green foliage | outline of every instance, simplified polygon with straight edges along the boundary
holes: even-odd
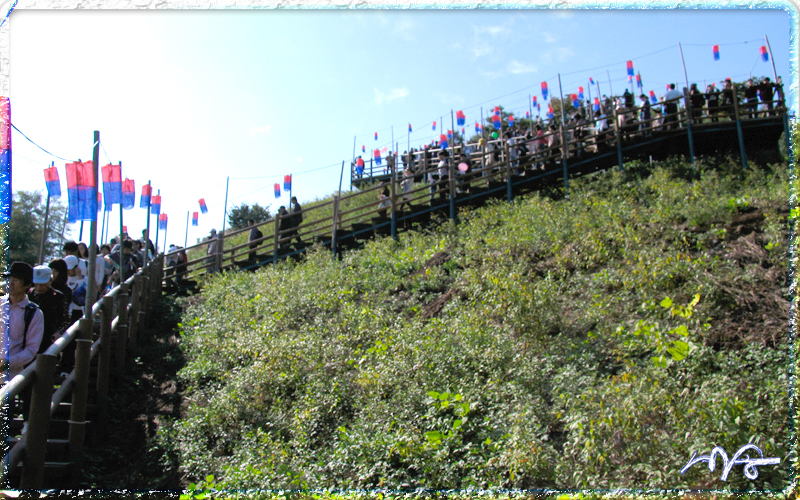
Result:
[[[40,191],[16,191],[13,196],[12,207],[12,215],[8,228],[8,249],[10,262],[23,261],[36,266],[39,262],[39,251],[46,209],[46,198]],[[63,239],[64,222],[67,209],[61,199],[50,199],[48,226],[44,249],[44,260],[48,261],[60,252],[60,245]]]
[[[261,207],[257,202],[251,206],[245,203],[241,204],[241,205],[233,207],[228,214],[228,223],[231,229],[241,229],[249,226],[248,221],[252,219],[257,223],[268,220],[271,216],[268,208]]]
[[[180,373],[190,402],[186,416],[163,430],[160,445],[172,449],[189,478],[212,475],[228,487],[402,489],[502,488],[609,489],[619,488],[780,489],[790,482],[790,467],[760,467],[757,481],[747,480],[737,468],[726,484],[699,466],[682,475],[678,472],[694,451],[707,454],[715,444],[731,453],[748,442],[758,443],[767,455],[791,459],[790,424],[788,313],[789,181],[785,166],[756,167],[743,173],[733,160],[697,162],[694,178],[687,163],[675,160],[655,165],[631,164],[625,172],[609,172],[572,181],[568,200],[534,195],[461,213],[461,224],[374,241],[336,261],[324,250],[312,251],[301,264],[286,262],[250,273],[216,275],[182,318],[182,346],[188,363]],[[764,214],[745,229],[731,209],[728,201],[745,199],[748,213]]]

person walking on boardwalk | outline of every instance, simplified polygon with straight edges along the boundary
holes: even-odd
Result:
[[[7,277],[8,295],[0,298],[0,328],[2,328],[3,341],[0,347],[0,377],[3,384],[20,373],[26,365],[33,361],[40,347],[44,330],[44,316],[41,310],[28,299],[27,292],[32,285],[33,277],[33,269],[29,264],[22,262],[14,262],[8,272],[3,275]]]
[[[303,221],[302,207],[298,202],[296,197],[292,195],[290,202],[290,206],[289,210],[291,223],[293,230],[290,235],[296,237],[297,243],[302,246],[303,242],[299,234],[297,229]]]
[[[64,294],[52,287],[52,271],[50,267],[42,265],[33,268],[33,289],[28,295],[29,300],[39,306],[43,314],[44,322],[44,329],[38,353],[44,352],[69,325],[69,305],[65,299]]]
[[[249,254],[248,259],[251,264],[255,263],[256,257],[256,253],[255,249],[259,246],[260,242],[253,243],[253,242],[262,238],[264,234],[254,225],[256,224],[254,219],[248,220],[248,224],[251,228],[249,232],[249,248],[252,250]]]

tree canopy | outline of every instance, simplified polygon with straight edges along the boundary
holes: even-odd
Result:
[[[13,193],[12,204],[12,217],[6,229],[8,238],[8,257],[10,262],[21,261],[34,265],[39,264],[39,250],[46,209],[46,199],[40,191],[18,191]],[[63,239],[64,220],[67,208],[62,199],[51,199],[50,202],[47,233],[44,246],[44,260],[46,261],[55,256]],[[2,262],[4,269],[7,262]]]
[[[252,219],[258,222],[256,223],[265,221],[271,217],[269,210],[269,204],[267,207],[263,207],[256,203],[251,206],[245,203],[241,204],[241,205],[233,207],[228,214],[228,223],[232,229],[241,229],[248,226],[248,220]]]

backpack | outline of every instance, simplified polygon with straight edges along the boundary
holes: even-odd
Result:
[[[39,310],[38,305],[30,301],[29,304],[25,306],[24,311],[24,326],[23,341],[22,345],[24,350],[27,341],[27,333],[31,322],[37,310]]]

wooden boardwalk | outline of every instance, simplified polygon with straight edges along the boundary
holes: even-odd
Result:
[[[780,161],[779,143],[781,136],[788,128],[788,118],[779,105],[773,116],[740,117],[738,105],[729,110],[723,109],[719,122],[689,120],[685,111],[677,116],[674,129],[668,129],[655,118],[646,123],[638,122],[635,130],[619,126],[616,119],[604,134],[591,133],[580,141],[573,139],[570,128],[549,132],[548,136],[556,136],[555,144],[534,152],[522,161],[513,159],[504,140],[491,141],[483,148],[472,145],[450,147],[449,175],[432,181],[429,174],[439,173],[436,163],[421,161],[405,167],[414,171],[414,187],[405,201],[402,190],[404,164],[399,158],[394,173],[370,167],[360,176],[352,169],[351,180],[359,190],[304,209],[304,222],[296,228],[288,227],[285,218],[278,217],[256,224],[265,237],[253,242],[257,247],[251,250],[246,240],[250,227],[218,234],[217,248],[221,251],[206,255],[207,241],[186,249],[200,255],[181,266],[166,268],[164,292],[168,294],[194,293],[198,290],[204,278],[214,272],[257,268],[285,258],[298,258],[312,246],[321,245],[335,253],[358,247],[365,241],[376,236],[396,236],[398,232],[419,225],[425,225],[434,217],[456,218],[459,207],[479,207],[491,199],[509,199],[531,191],[568,187],[568,179],[611,168],[625,169],[625,164],[635,160],[646,161],[682,156],[690,160],[704,156],[730,155],[740,160],[746,169],[748,153],[764,161]],[[464,175],[456,167],[465,157],[471,166]],[[380,193],[385,193],[385,207],[380,206]]]

